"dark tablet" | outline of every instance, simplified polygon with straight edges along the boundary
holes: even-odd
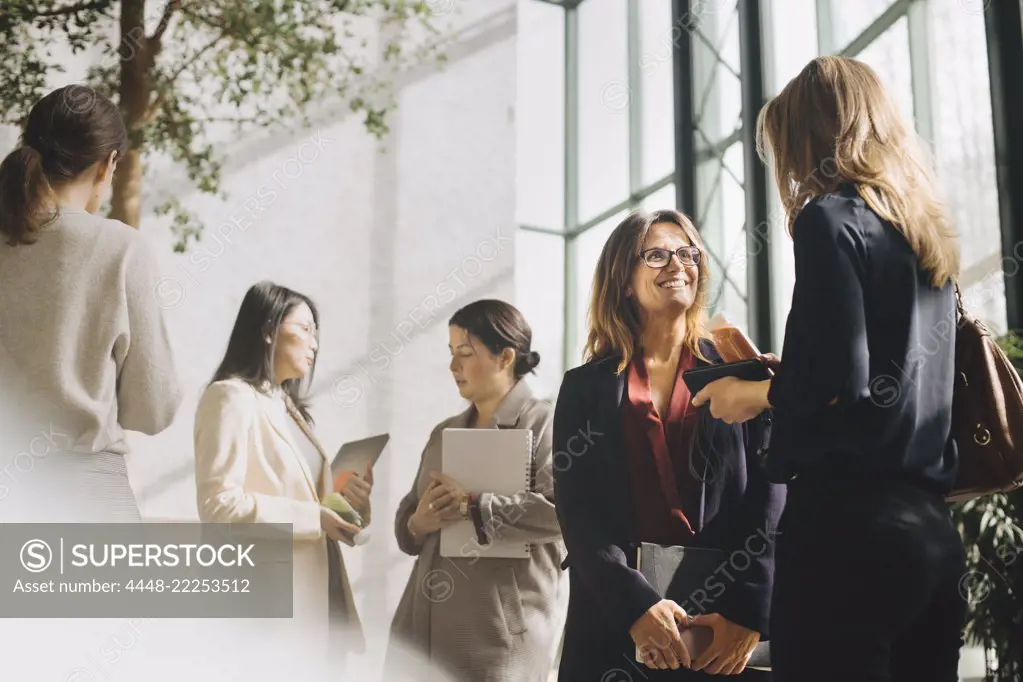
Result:
[[[693,396],[711,382],[724,377],[731,376],[741,379],[751,381],[768,380],[771,375],[766,365],[760,359],[753,359],[735,362],[715,364],[684,371],[682,377]]]
[[[331,464],[332,478],[345,471],[355,471],[359,476],[364,475],[367,465],[374,465],[384,449],[389,439],[389,434],[385,433],[356,441],[348,442],[342,445]]]

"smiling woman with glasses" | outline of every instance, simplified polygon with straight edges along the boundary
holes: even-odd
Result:
[[[745,668],[755,646],[767,633],[773,553],[769,543],[751,544],[750,538],[773,533],[784,502],[783,486],[769,484],[758,458],[767,434],[768,416],[748,424],[726,424],[713,418],[707,409],[694,407],[681,374],[689,368],[722,361],[706,331],[706,302],[710,276],[696,228],[686,215],[670,210],[632,214],[616,227],[602,250],[594,277],[584,364],[564,375],[554,418],[554,452],[564,454],[554,471],[558,514],[568,553],[570,603],[559,675],[561,680],[601,679],[640,653],[647,668],[641,675],[648,680],[712,680],[716,674],[738,674],[744,680],[767,679],[764,672]],[[737,552],[746,570],[732,572],[707,595],[683,606],[660,595],[636,569],[636,548],[642,543],[719,549],[726,563]],[[691,626],[711,628],[714,640],[702,655],[689,655],[678,629],[698,612]]]
[[[687,266],[695,266],[700,264],[702,253],[698,247],[686,245],[673,250],[668,248],[654,248],[646,249],[640,252],[640,257],[646,265],[652,268],[659,269],[666,267],[671,261],[672,255],[675,255],[681,264]]]
[[[319,344],[317,309],[309,297],[268,281],[253,285],[244,297],[223,360],[200,400],[195,421],[195,473],[199,518],[203,522],[291,524],[293,531],[293,621],[309,639],[301,642],[323,651],[329,624],[341,627],[330,643],[331,651],[362,649],[362,635],[338,541],[351,545],[360,530],[320,503],[333,489],[326,451],[313,431],[313,423],[305,393],[313,377]],[[364,477],[352,476],[342,493],[368,524],[370,517],[371,470]]]

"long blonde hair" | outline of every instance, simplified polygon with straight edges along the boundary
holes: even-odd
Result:
[[[758,151],[766,163],[769,150],[782,202],[788,216],[788,230],[791,236],[796,217],[810,199],[836,190],[841,183],[853,183],[861,197],[880,216],[901,231],[938,288],[959,274],[959,257],[955,231],[938,197],[927,157],[913,130],[905,125],[895,105],[885,91],[876,73],[868,65],[850,58],[827,56],[814,59],[759,113],[756,134]]]
[[[587,361],[616,356],[620,358],[616,372],[621,373],[631,362],[636,352],[642,327],[637,304],[626,294],[636,267],[640,266],[640,253],[649,229],[657,223],[669,223],[681,228],[692,245],[704,250],[698,232],[692,222],[686,215],[674,210],[659,210],[649,213],[637,211],[626,217],[614,230],[604,245],[595,270],[590,304],[587,317],[588,335],[583,357]],[[693,305],[685,312],[687,325],[684,343],[697,357],[703,358],[698,345],[699,339],[708,337],[707,328],[706,303],[711,274],[705,257],[700,259],[696,294]]]

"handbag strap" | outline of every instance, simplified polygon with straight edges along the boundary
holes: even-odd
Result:
[[[953,280],[955,289],[957,314],[956,327],[959,328],[966,324],[976,328],[981,334],[990,336],[991,332],[987,326],[978,318],[969,314],[966,309],[958,282],[959,281]]]
[[[955,291],[957,312],[959,316],[965,318],[966,314],[962,293],[959,284],[957,280],[953,280],[954,287]]]

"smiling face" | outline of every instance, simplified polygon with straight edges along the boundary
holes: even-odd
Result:
[[[465,399],[475,402],[483,400],[492,395],[499,394],[512,380],[509,369],[514,364],[514,350],[506,349],[500,354],[494,354],[478,339],[471,336],[467,330],[456,325],[449,325],[449,349],[451,353],[450,370],[460,394]]]
[[[317,329],[312,310],[304,303],[300,303],[291,309],[282,321],[278,334],[274,357],[274,369],[277,382],[304,377],[313,367],[318,346],[316,335]]]
[[[699,282],[699,266],[695,264],[683,264],[675,252],[680,248],[693,246],[684,229],[672,223],[660,222],[650,226],[640,252],[646,252],[651,249],[664,249],[671,253],[666,265],[660,268],[651,267],[640,258],[633,271],[628,291],[646,316],[664,314],[680,315],[690,308],[695,301]]]

